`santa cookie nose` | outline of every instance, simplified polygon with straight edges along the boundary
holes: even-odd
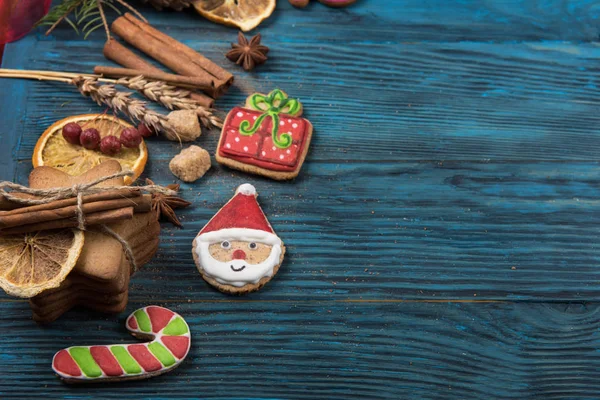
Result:
[[[246,256],[245,252],[242,250],[238,250],[240,249],[233,251],[233,258],[234,260],[237,259],[245,260]]]

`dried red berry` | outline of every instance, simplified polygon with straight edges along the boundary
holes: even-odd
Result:
[[[81,145],[85,148],[91,150],[97,149],[100,144],[101,140],[100,134],[96,128],[90,128],[83,131],[80,136],[79,140]]]
[[[153,135],[153,133],[145,124],[141,123],[140,123],[137,128],[137,129],[141,136],[145,138]]]
[[[100,143],[100,151],[105,154],[111,156],[115,155],[119,153],[121,149],[121,144],[120,139],[113,135],[111,135],[103,138]]]
[[[126,128],[121,132],[120,140],[122,145],[128,148],[134,148],[139,146],[142,141],[142,137],[136,128]]]
[[[79,124],[72,122],[65,125],[62,130],[62,134],[64,138],[68,143],[73,144],[80,144],[80,136],[82,132],[82,129]]]

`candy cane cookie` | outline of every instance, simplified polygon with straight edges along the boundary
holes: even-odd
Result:
[[[52,368],[59,377],[67,383],[80,383],[104,381],[119,381],[144,379],[163,374],[177,367],[186,357],[190,348],[190,333],[188,325],[180,315],[163,307],[155,306],[149,306],[137,310],[130,315],[126,322],[126,326],[132,335],[140,339],[153,341],[148,343],[138,344],[126,344],[87,346],[75,346],[61,350],[55,354],[52,363]]]

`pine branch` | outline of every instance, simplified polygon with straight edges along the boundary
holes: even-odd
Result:
[[[58,24],[62,21],[81,4],[84,0],[64,0],[62,3],[54,7],[41,19],[34,26],[52,25],[46,33],[46,37],[54,30]]]
[[[45,25],[52,25],[45,34],[48,35],[63,21],[68,23],[75,30],[77,34],[83,34],[85,39],[94,31],[103,26],[108,39],[110,39],[110,33],[107,20],[104,13],[104,5],[117,12],[120,16],[121,13],[114,3],[115,1],[135,14],[141,19],[145,20],[143,16],[133,7],[124,0],[62,0],[62,2],[50,10],[48,14],[35,24],[36,26]],[[182,1],[180,0],[161,0],[164,1]],[[72,14],[73,18],[68,17]]]

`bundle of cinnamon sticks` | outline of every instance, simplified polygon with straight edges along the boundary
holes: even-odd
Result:
[[[43,204],[33,205],[25,205],[0,198],[0,227],[0,235],[24,233],[63,228],[74,228],[80,225],[77,197],[72,197]],[[143,194],[139,189],[131,188],[123,188],[82,196],[82,204],[81,208],[83,221],[86,227],[101,224],[105,224],[133,218],[133,213],[143,213],[151,211],[152,199],[151,194]]]
[[[205,107],[212,107],[215,99],[224,93],[232,83],[234,79],[233,75],[191,48],[129,14],[125,15],[116,19],[111,26],[111,31],[132,46],[174,71],[177,74],[168,74],[143,59],[114,39],[109,40],[104,47],[104,54],[106,58],[119,64],[126,68],[114,68],[99,66],[95,68],[94,72],[109,77],[118,78],[142,75],[150,78],[163,80],[170,84],[187,89],[198,89],[205,93],[192,93],[190,97]]]

